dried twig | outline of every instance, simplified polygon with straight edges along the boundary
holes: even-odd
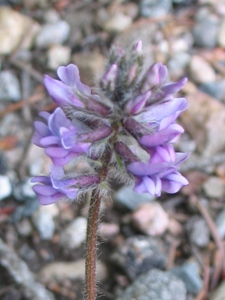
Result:
[[[37,70],[33,69],[31,65],[24,64],[24,63],[15,58],[12,58],[10,61],[11,64],[20,69],[27,72],[32,77],[37,81],[41,83],[42,83],[43,79],[43,74],[39,73]]]
[[[222,274],[222,268],[224,261],[224,249],[223,242],[221,238],[218,233],[215,223],[207,210],[201,203],[201,202],[196,199],[195,204],[198,209],[204,218],[210,230],[212,236],[215,242],[218,249],[215,254],[214,264],[214,268],[212,278],[210,289],[214,289],[218,282],[219,278]]]
[[[24,106],[32,104],[41,100],[45,97],[45,95],[43,91],[43,86],[41,89],[39,88],[40,91],[37,91],[31,96],[27,99],[19,101],[19,102],[11,104],[1,111],[0,112],[0,117],[2,117],[8,114],[9,113],[16,111],[24,107]]]

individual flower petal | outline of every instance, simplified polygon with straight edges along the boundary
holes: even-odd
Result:
[[[170,170],[168,171],[174,170],[175,166],[171,164],[166,162],[158,164],[153,164],[149,162],[136,162],[129,164],[127,167],[128,171],[137,176],[144,176],[153,175],[159,173],[166,172],[164,171]]]
[[[159,85],[163,83],[167,75],[167,68],[160,63],[155,63],[157,64],[152,65],[148,71],[146,77],[146,79],[143,86],[143,90],[146,91],[158,86]]]
[[[54,79],[46,75],[45,75],[44,79],[44,83],[47,90],[50,96],[52,97],[53,101],[60,105],[73,105],[77,107],[84,107],[84,105],[80,99],[76,96],[72,88],[71,87],[66,85],[62,82]]]
[[[170,162],[175,161],[176,156],[175,153],[173,146],[169,144],[165,144],[167,145],[159,146],[148,149],[148,153],[149,152],[151,156],[150,157],[150,162],[154,164],[157,163],[166,162]]]
[[[66,67],[62,66],[57,69],[57,73],[58,77],[62,80],[62,82],[69,86],[74,88],[80,92],[80,93],[89,94],[87,95],[91,94],[91,89],[86,85],[80,82],[79,70],[77,66],[73,64],[70,64],[67,66]]]
[[[189,183],[186,178],[182,176],[179,172],[174,172],[161,179],[162,184],[162,188],[165,192],[170,193],[175,193],[179,191],[181,187],[188,184]]]
[[[149,91],[145,93],[137,96],[134,98],[128,101],[125,107],[126,111],[131,114],[136,114],[140,112],[145,106],[146,103],[148,99],[151,94],[151,92]]]
[[[139,113],[136,117],[135,115],[135,120],[139,122],[144,122],[158,121],[158,122],[168,117],[176,115],[178,112],[179,114],[183,111],[188,107],[188,104],[185,98],[177,98],[172,100],[157,104],[152,105],[147,108],[145,112]]]
[[[59,192],[58,192],[51,196],[48,196],[44,195],[44,196],[40,194],[37,194],[38,199],[40,204],[43,205],[48,205],[52,204],[65,197],[66,196]]]
[[[170,95],[175,94],[182,89],[187,82],[187,78],[183,78],[177,82],[173,83],[171,83],[167,84],[162,87],[162,90],[164,94],[164,97],[166,94],[166,96]]]
[[[33,186],[33,189],[36,194],[39,194],[45,196],[51,196],[55,194],[56,192],[54,188],[55,187],[42,185],[36,184],[38,185]]]
[[[134,51],[139,54],[142,54],[142,41],[140,40],[136,42],[133,47]]]
[[[146,135],[139,139],[139,142],[143,145],[149,147],[153,147],[164,144],[170,142],[179,135],[184,132],[184,130],[180,125],[176,124],[171,124],[170,126],[153,134],[154,135]]]
[[[103,76],[101,80],[101,85],[103,89],[110,89],[108,90],[113,91],[115,88],[115,83],[118,71],[118,67],[117,64],[112,64]]]

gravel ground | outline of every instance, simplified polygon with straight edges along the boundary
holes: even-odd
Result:
[[[42,80],[44,73],[54,77],[58,66],[74,63],[80,68],[81,80],[92,87],[104,71],[105,55],[113,43],[126,48],[141,38],[146,58],[146,68],[154,62],[160,61],[167,65],[173,82],[187,75],[189,80],[182,92],[189,102],[189,109],[182,114],[178,122],[185,128],[185,132],[176,144],[177,151],[192,153],[189,159],[182,165],[181,170],[191,183],[175,195],[163,194],[160,200],[150,196],[134,194],[131,187],[123,187],[119,181],[113,183],[112,201],[108,198],[102,206],[101,225],[99,229],[99,246],[98,267],[99,289],[98,299],[136,300],[174,300],[178,299],[197,300],[225,300],[225,284],[223,280],[225,272],[224,240],[225,236],[225,25],[225,0],[200,0],[196,1],[168,0],[117,1],[99,0],[74,1],[70,0],[0,0],[0,193],[0,300],[59,300],[82,299],[83,292],[85,236],[88,202],[74,203],[61,202],[47,207],[40,206],[31,188],[30,177],[48,173],[50,162],[41,149],[32,144],[33,123],[41,110],[52,111],[56,108],[43,87]]]

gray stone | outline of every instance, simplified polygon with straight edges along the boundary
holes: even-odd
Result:
[[[123,31],[128,28],[132,23],[132,19],[130,16],[120,13],[115,13],[110,16],[109,15],[107,19],[102,25],[102,27],[105,31],[110,32],[118,33]]]
[[[55,262],[48,264],[41,269],[38,274],[38,278],[41,282],[48,283],[49,283],[56,280],[58,282],[63,282],[66,280],[75,280],[80,279],[84,280],[85,278],[85,262],[84,258],[79,260],[67,262]],[[97,268],[98,280],[102,281],[106,279],[107,275],[107,271],[106,267],[104,263],[98,260],[97,261]]]
[[[163,234],[168,228],[169,224],[169,219],[168,215],[161,205],[158,202],[154,201],[156,202],[142,204],[132,215],[132,220],[135,227],[139,230],[147,235],[152,236],[159,236]]]
[[[36,282],[34,274],[31,272],[25,262],[17,256],[15,252],[9,247],[0,239],[0,255],[1,259],[0,263],[3,268],[7,271],[8,275],[17,287],[17,288],[21,288],[24,292],[25,299],[40,300],[54,300],[55,298],[53,294],[49,291],[40,283]]]
[[[168,68],[171,76],[178,78],[184,75],[185,70],[189,63],[190,59],[191,58],[189,54],[184,52],[178,52],[169,60],[168,64]]]
[[[139,277],[125,290],[123,294],[116,298],[118,300],[129,300],[133,299],[138,300],[186,300],[186,290],[183,282],[175,276],[168,272],[164,272],[156,269],[153,269],[148,272],[144,274]]]
[[[54,45],[52,46],[51,46],[47,53],[47,63],[49,68],[55,70],[61,65],[66,65],[69,63],[70,59],[71,49],[68,47],[61,45]]]
[[[116,252],[113,254],[112,259],[116,264],[123,268],[130,278],[134,279],[138,276],[153,268],[157,268],[162,269],[165,267],[167,258],[167,250],[165,246],[161,240],[156,238],[141,236],[134,236],[136,237],[131,237],[127,239],[125,245],[118,248]]]
[[[186,227],[191,241],[197,246],[200,247],[206,247],[209,242],[210,237],[210,233],[207,225],[204,219],[198,216],[192,216],[187,223]]]
[[[225,48],[225,19],[224,19],[220,27],[218,35],[218,44],[224,48]]]
[[[39,210],[36,211],[32,217],[33,222],[38,231],[40,235],[41,239],[45,240],[49,240],[52,238],[55,231],[55,225],[52,214],[50,212],[47,207],[40,207]]]
[[[225,282],[222,282],[215,290],[213,293],[209,298],[209,300],[224,300],[225,298]]]
[[[47,48],[49,46],[55,44],[61,44],[66,41],[69,35],[70,29],[70,27],[68,23],[64,21],[59,21],[59,22],[52,24],[45,24],[40,31],[37,36],[35,42],[37,47],[41,49]]]
[[[202,20],[196,22],[196,23],[193,28],[193,35],[195,43],[198,46],[206,48],[213,48],[216,46],[217,42],[217,38],[219,27],[219,22],[216,18],[208,16]],[[206,33],[208,34],[203,34]]]
[[[190,68],[190,74],[192,78],[193,79],[194,79],[196,83],[203,83],[216,81],[216,74],[214,70],[208,62],[203,58],[197,55],[193,55],[190,61],[189,70]]]
[[[201,90],[217,99],[217,100],[225,102],[225,81],[223,78],[222,80],[215,82],[202,84],[200,87]]]
[[[52,23],[53,24],[58,22],[59,20],[60,22],[60,17],[57,11],[53,9],[50,9],[46,11],[44,15],[44,19],[45,23],[50,23],[48,24]]]
[[[16,11],[16,10],[6,6],[0,6],[0,46],[1,44],[0,51],[0,55],[3,54],[7,55],[10,54],[20,45],[20,49],[23,48],[28,48],[33,44],[33,40],[40,28],[40,25],[32,19]]]
[[[13,194],[16,200],[21,201],[26,201],[27,199],[31,199],[36,198],[36,195],[33,190],[32,187],[30,180],[31,179],[24,179],[24,180],[17,184],[15,186],[13,190]]]
[[[61,234],[60,238],[60,242],[62,246],[68,249],[74,249],[79,248],[86,238],[86,234],[87,222],[86,218],[82,217],[79,217],[74,220],[74,221],[70,223],[67,227]]]
[[[11,182],[10,181],[8,177],[8,176],[3,175],[1,176],[0,174],[0,200],[2,200],[9,196],[11,194],[12,190]]]
[[[21,236],[26,237],[30,236],[32,234],[32,230],[33,230],[32,226],[29,220],[30,219],[25,218],[23,219],[19,222],[18,222],[15,224],[18,232]]]
[[[132,186],[126,186],[124,187],[123,187],[116,192],[114,197],[116,202],[121,205],[133,211],[138,208],[141,204],[148,203],[154,200],[154,197],[146,193],[147,194],[139,194],[134,192]]]
[[[225,194],[225,185],[222,179],[218,177],[214,176],[211,176],[203,185],[203,189],[207,196],[211,198],[218,198],[216,199],[222,198]]]
[[[9,70],[5,70],[5,71],[0,72],[0,100],[15,101],[21,100],[21,92],[19,83],[18,79],[13,72]]]
[[[203,286],[203,280],[200,278],[199,273],[200,272],[198,263],[194,261],[191,261],[184,264],[183,265],[170,270],[170,272],[174,274],[184,282],[187,290],[190,293],[195,295],[199,293]]]
[[[140,3],[140,12],[141,16],[147,17],[151,18],[164,16],[168,14],[171,10],[172,8],[172,4],[171,0],[142,0]]]
[[[218,232],[221,238],[224,238],[225,236],[225,209],[221,211],[216,218],[216,221],[215,221]]]

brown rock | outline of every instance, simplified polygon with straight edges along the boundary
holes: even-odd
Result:
[[[61,282],[67,279],[71,280],[82,279],[84,280],[85,276],[85,262],[84,258],[79,260],[70,262],[57,262],[51,263],[42,268],[40,272],[38,274],[38,278],[41,282],[48,283],[53,281]],[[107,272],[106,267],[101,261],[97,261],[97,275],[99,280],[104,280],[107,276]]]
[[[156,202],[151,202],[153,203],[147,203],[140,206],[132,215],[132,220],[134,224],[138,229],[147,234],[151,236],[155,236],[160,235],[164,233],[168,227],[169,223],[169,219],[167,214],[164,210],[161,205]]]
[[[8,7],[4,6],[0,7],[0,54],[10,54],[19,46],[22,48],[28,48],[31,46],[35,36],[40,29],[40,25],[34,21],[30,18]]]
[[[91,52],[93,53],[83,53],[75,54],[72,59],[72,60],[78,67],[80,71],[80,75],[82,82],[83,82],[88,85],[93,86],[96,80],[97,79],[103,74],[104,68],[104,58],[100,53],[96,52]]]
[[[225,149],[225,136],[224,132],[225,120],[225,109],[224,105],[215,100],[214,98],[202,92],[198,91],[187,96],[187,100],[189,103],[189,108],[181,115],[181,119],[183,123],[186,130],[191,134],[195,141],[198,149],[202,155],[206,157],[211,156]]]

